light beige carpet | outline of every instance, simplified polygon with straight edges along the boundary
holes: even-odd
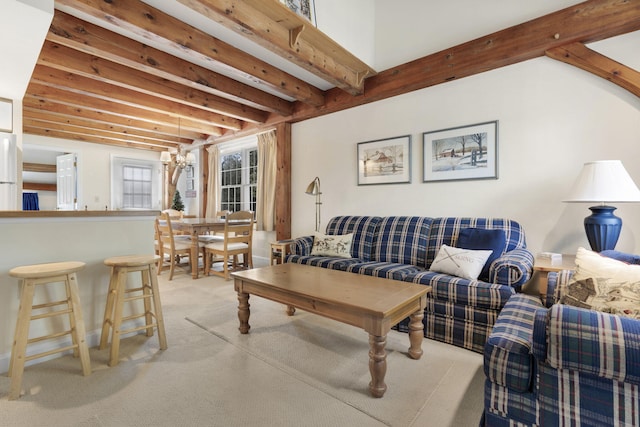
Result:
[[[391,331],[387,337],[387,372],[385,379],[388,389],[384,397],[379,399],[371,397],[368,390],[370,375],[368,365],[369,355],[368,334],[360,329],[299,310],[293,317],[287,317],[284,306],[252,295],[251,299],[250,334],[242,335],[238,330],[237,303],[230,302],[193,313],[186,318],[205,330],[268,364],[357,409],[386,425],[410,426],[453,368],[465,361],[453,357],[448,345],[428,340],[423,341],[424,356],[419,360],[413,360],[407,354],[409,343],[407,334]],[[482,381],[475,383],[469,394],[471,401],[468,405],[476,408],[479,420],[482,409]]]

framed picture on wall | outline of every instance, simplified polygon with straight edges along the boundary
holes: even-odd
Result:
[[[491,179],[498,179],[498,120],[482,123],[428,132],[423,133],[423,182],[462,180]]]
[[[411,179],[411,135],[407,135],[392,138],[363,142],[357,144],[357,153],[358,185],[410,183]]]
[[[315,13],[315,7],[314,0],[280,0],[280,2],[289,8],[293,12],[306,18],[315,26],[317,26],[317,23]]]

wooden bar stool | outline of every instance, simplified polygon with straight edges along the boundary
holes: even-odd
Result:
[[[20,279],[22,287],[19,310],[11,356],[9,370],[11,381],[9,396],[9,400],[17,399],[20,395],[25,362],[72,349],[75,357],[80,357],[83,375],[89,375],[91,370],[84,323],[81,310],[76,273],[85,267],[85,263],[73,261],[22,266],[11,269],[8,273],[13,277]],[[68,314],[69,318],[69,330],[28,339],[29,329],[31,321],[57,316]],[[33,305],[36,286],[65,282],[66,299]],[[27,345],[49,339],[59,338],[71,334],[72,345],[28,356],[26,354]],[[52,309],[63,305],[61,309]],[[39,312],[32,315],[33,310]]]
[[[154,255],[132,255],[107,258],[104,264],[111,267],[111,273],[100,343],[100,349],[104,349],[108,342],[111,330],[111,345],[109,366],[114,366],[118,364],[120,337],[125,334],[145,329],[148,337],[153,336],[153,329],[157,328],[160,347],[163,350],[167,348],[167,344],[157,278],[157,263],[160,256]],[[123,306],[125,302],[132,302],[138,300],[143,300],[144,312],[128,316],[123,318]],[[141,272],[142,278],[142,285],[138,288],[127,288],[126,284],[128,274],[132,272]],[[145,324],[125,330],[121,329],[122,323],[142,317],[145,317]]]

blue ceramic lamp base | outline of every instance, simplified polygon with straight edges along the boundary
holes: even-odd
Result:
[[[593,251],[600,252],[604,250],[610,250],[614,249],[620,234],[622,226],[622,219],[612,214],[616,207],[610,206],[594,206],[589,208],[593,213],[584,219],[584,225],[589,243]]]

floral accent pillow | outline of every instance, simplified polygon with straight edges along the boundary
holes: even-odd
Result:
[[[576,259],[576,270],[570,282],[565,285],[564,289],[560,290],[560,303],[609,313],[634,318],[640,318],[640,265],[632,265],[610,258],[601,255],[583,248],[578,248]]]
[[[487,260],[493,251],[491,250],[472,250],[453,247],[443,244],[431,265],[429,271],[444,273],[472,280],[476,280],[481,272]]]
[[[345,258],[351,258],[351,249],[353,233],[342,235],[326,235],[316,232],[315,231],[311,255],[322,256],[327,256]]]

